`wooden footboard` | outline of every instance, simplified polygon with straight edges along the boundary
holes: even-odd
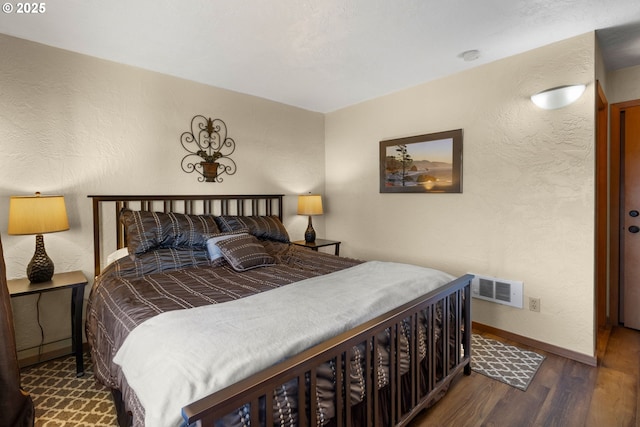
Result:
[[[452,378],[463,371],[469,376],[471,346],[470,283],[473,276],[465,275],[432,292],[304,352],[183,408],[183,416],[189,425],[213,426],[215,422],[243,407],[248,409],[252,426],[274,426],[274,412],[264,408],[273,408],[274,390],[291,381],[298,382],[297,409],[298,426],[315,426],[321,424],[317,417],[317,380],[319,367],[330,360],[335,368],[334,401],[335,416],[330,425],[341,426],[360,425],[364,426],[407,425],[416,414],[436,401],[446,390]],[[356,417],[350,382],[352,366],[351,359],[356,345],[364,349],[364,398],[358,405],[362,413]],[[384,393],[378,388],[380,367],[375,359],[380,345],[380,338],[386,336],[390,343],[388,381]],[[426,357],[421,357],[419,349],[426,345]],[[419,333],[421,322],[426,329],[426,335]],[[402,335],[410,337],[402,344]],[[425,342],[419,342],[420,336],[426,337]]]

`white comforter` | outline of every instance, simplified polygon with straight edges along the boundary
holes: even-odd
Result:
[[[163,313],[146,321],[133,330],[115,356],[114,361],[121,366],[129,384],[133,388],[145,409],[145,423],[147,427],[174,426],[182,424],[181,407],[221,389],[340,333],[348,330],[451,281],[454,277],[440,271],[406,264],[373,261],[327,275],[309,279],[252,296],[221,304]]]

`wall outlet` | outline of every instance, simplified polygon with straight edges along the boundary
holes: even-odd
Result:
[[[540,298],[537,298],[529,297],[529,310],[535,312],[540,312]]]

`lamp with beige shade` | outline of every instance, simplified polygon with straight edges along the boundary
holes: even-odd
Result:
[[[308,215],[308,226],[305,232],[305,243],[311,243],[315,242],[316,236],[315,230],[313,229],[311,217],[315,215],[323,215],[322,199],[320,195],[308,194],[310,195],[302,195],[298,196],[298,203],[297,214],[302,215]]]
[[[69,226],[64,197],[59,195],[42,195],[38,192],[31,196],[11,196],[9,208],[8,235],[36,235],[36,247],[34,255],[27,267],[27,276],[31,283],[45,282],[51,280],[54,272],[54,264],[45,251],[43,234],[68,230]]]

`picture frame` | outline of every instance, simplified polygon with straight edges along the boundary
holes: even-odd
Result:
[[[462,159],[463,133],[462,129],[448,131],[380,141],[380,193],[462,193]]]

